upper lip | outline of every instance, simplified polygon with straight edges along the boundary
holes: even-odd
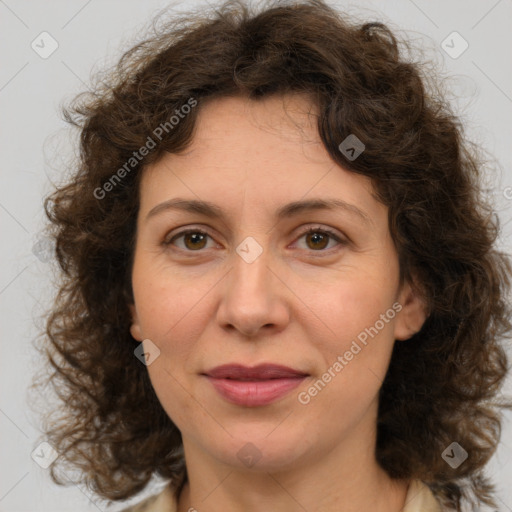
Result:
[[[263,380],[283,378],[289,378],[308,375],[302,371],[276,364],[261,364],[253,367],[249,367],[238,364],[225,364],[214,368],[205,372],[206,375],[215,378],[219,378],[239,380]]]

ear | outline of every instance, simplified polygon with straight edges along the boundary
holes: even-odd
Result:
[[[139,322],[138,317],[134,304],[129,304],[130,313],[131,313],[132,322],[130,326],[130,332],[133,338],[137,340],[137,341],[141,341],[145,338],[143,338]]]
[[[398,298],[398,302],[402,307],[396,316],[394,331],[395,339],[402,340],[407,340],[421,329],[428,315],[427,310],[427,306],[423,298],[414,290],[409,282],[405,282],[401,290]]]

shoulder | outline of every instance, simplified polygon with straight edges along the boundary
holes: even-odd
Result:
[[[177,502],[175,494],[172,488],[168,484],[160,493],[153,495],[136,504],[121,510],[120,512],[177,512]]]
[[[444,512],[441,503],[436,498],[430,488],[420,480],[412,480],[409,485],[404,507],[401,512]]]

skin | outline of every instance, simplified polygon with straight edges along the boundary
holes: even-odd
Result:
[[[178,512],[194,507],[198,512],[237,511],[401,511],[409,482],[391,480],[375,461],[376,425],[379,389],[387,369],[394,343],[405,341],[420,329],[426,317],[425,306],[407,282],[400,288],[398,257],[387,225],[387,207],[375,199],[370,179],[342,169],[329,157],[316,131],[316,110],[306,95],[287,95],[256,101],[238,97],[216,99],[202,105],[191,146],[180,154],[169,154],[145,169],[141,184],[133,274],[132,336],[139,341],[150,339],[161,353],[146,369],[164,410],[181,431],[189,480],[179,498]],[[201,373],[223,363],[238,363],[252,366],[265,362],[282,364],[310,374],[303,384],[273,404],[257,407],[246,407],[226,402]],[[307,405],[298,402],[298,393],[309,389],[365,329],[374,324],[397,301],[402,308]],[[314,198],[339,198],[366,212],[368,223],[344,209],[303,212],[294,217],[277,220],[275,210],[289,202]],[[148,212],[158,204],[176,197],[214,202],[226,211],[223,221],[196,213],[167,209],[147,218]],[[250,264],[235,250],[249,235],[256,240],[263,252]],[[236,454],[250,441],[262,457],[250,468]],[[331,228],[344,244],[331,237],[315,240],[303,232],[308,228]],[[205,240],[176,234],[186,228],[200,229],[209,235]]]

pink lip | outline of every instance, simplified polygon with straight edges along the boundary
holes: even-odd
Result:
[[[271,403],[284,396],[301,383],[308,376],[303,372],[279,365],[263,364],[252,368],[236,365],[223,365],[206,372],[206,376],[220,395],[229,402],[239,405],[251,407],[266,405]]]

